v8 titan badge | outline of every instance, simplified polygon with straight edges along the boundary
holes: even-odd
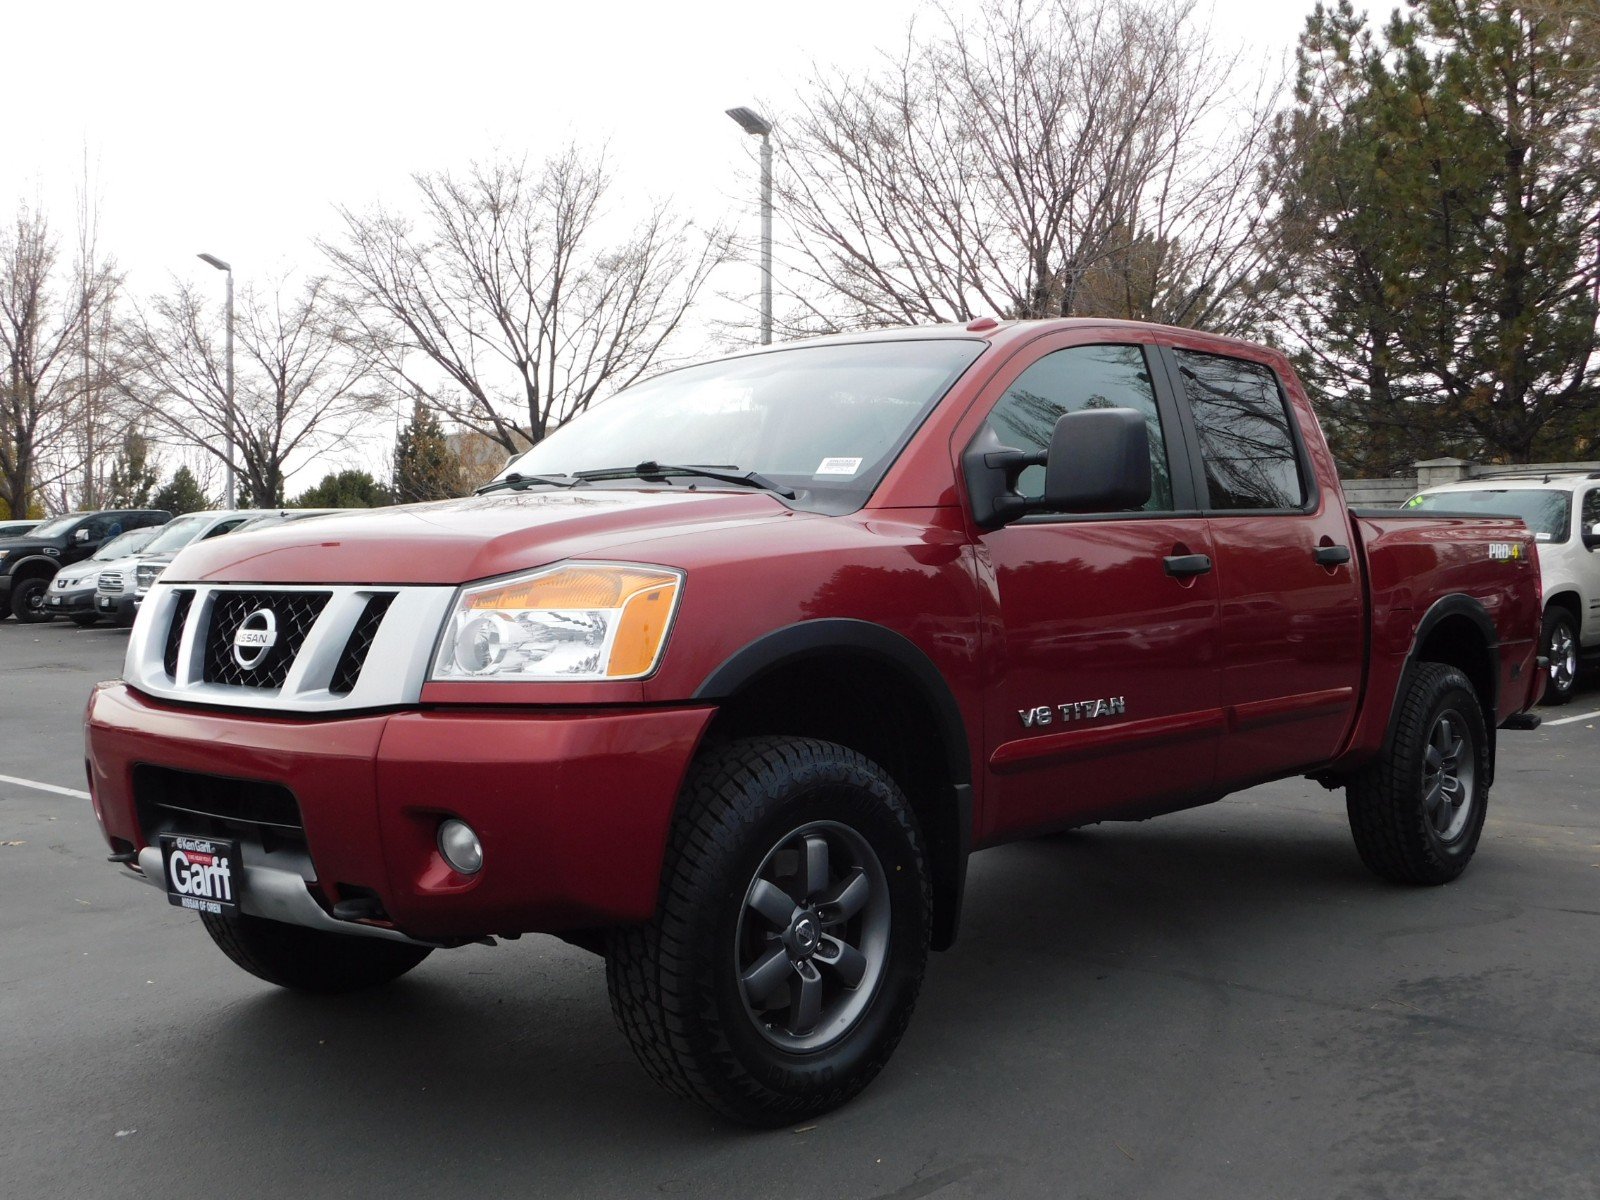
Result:
[[[198,912],[220,915],[238,915],[239,897],[244,875],[239,841],[182,835],[162,834],[160,838],[164,877],[169,903]]]

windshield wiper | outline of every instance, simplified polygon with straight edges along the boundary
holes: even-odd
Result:
[[[793,491],[753,471],[738,473],[736,467],[731,466],[721,469],[695,465],[671,465],[646,461],[631,467],[619,467],[576,472],[573,478],[584,481],[628,478],[661,479],[676,475],[695,476],[769,491],[786,499],[793,499],[795,495]]]
[[[536,475],[524,475],[513,472],[504,477],[490,482],[474,490],[474,495],[482,495],[493,491],[507,489],[522,490],[535,484],[543,484],[560,487],[571,488],[584,481],[579,477],[567,477]]]

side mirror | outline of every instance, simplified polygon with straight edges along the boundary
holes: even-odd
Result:
[[[991,530],[1032,512],[1097,513],[1136,510],[1148,501],[1152,487],[1147,426],[1142,415],[1130,409],[1090,409],[1061,415],[1054,428],[1048,453],[1030,453],[1004,446],[991,428],[986,426],[962,457],[976,523]],[[1017,478],[1030,466],[1045,466],[1043,496],[1029,499],[1016,493]]]
[[[1600,522],[1584,529],[1581,535],[1583,543],[1588,550],[1593,551],[1600,547]]]
[[[1037,505],[1043,511],[1074,513],[1115,512],[1141,508],[1149,500],[1152,488],[1148,431],[1144,416],[1131,409],[1089,409],[1062,415],[1055,426],[1046,463],[1045,493]]]
[[[89,541],[90,535],[90,531],[85,528],[79,528],[74,535],[74,541],[77,543],[85,543]]]

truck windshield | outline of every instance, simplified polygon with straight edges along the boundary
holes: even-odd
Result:
[[[930,410],[985,347],[981,340],[941,339],[797,347],[724,360],[670,372],[623,391],[563,425],[508,466],[503,474],[562,476],[656,463],[753,472],[795,493],[795,506],[825,512],[848,512],[860,507]],[[667,486],[728,487],[701,477],[673,476]],[[595,482],[588,486],[639,486],[637,479]]]
[[[71,513],[45,522],[37,526],[30,532],[29,536],[40,538],[49,538],[58,536],[66,532],[83,519],[85,513]]]
[[[168,523],[161,528],[160,534],[145,547],[144,553],[151,554],[170,552],[183,548],[196,538],[210,522],[209,516],[180,517]]]
[[[107,561],[129,556],[139,551],[160,532],[160,528],[153,526],[125,532],[110,540],[91,556],[91,561]]]
[[[1524,520],[1538,542],[1565,542],[1568,536],[1571,496],[1569,492],[1535,488],[1437,492],[1415,496],[1405,505],[1408,510],[1432,510],[1518,517]]]

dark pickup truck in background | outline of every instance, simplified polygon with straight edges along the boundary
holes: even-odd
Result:
[[[1344,789],[1357,851],[1380,877],[1418,885],[1454,880],[1474,854],[1485,819],[1499,727],[1530,724],[1539,689],[1540,578],[1531,536],[1521,521],[1350,512],[1308,399],[1280,353],[1187,330],[1093,320],[982,322],[800,342],[663,374],[599,404],[534,447],[478,496],[237,535],[185,549],[152,589],[133,630],[123,681],[96,690],[86,715],[90,790],[115,860],[194,912],[225,955],[268,982],[327,993],[395,979],[439,947],[545,931],[604,953],[615,1017],[648,1073],[673,1091],[752,1124],[797,1121],[848,1101],[884,1066],[909,1021],[929,952],[955,939],[969,853],[1005,841],[1100,821],[1148,818],[1298,773]]]
[[[60,568],[90,557],[103,543],[127,531],[166,523],[173,515],[165,510],[120,509],[70,513],[43,521],[22,536],[0,540],[0,619],[13,615],[22,623],[49,621],[51,616],[44,603],[50,582]]]

